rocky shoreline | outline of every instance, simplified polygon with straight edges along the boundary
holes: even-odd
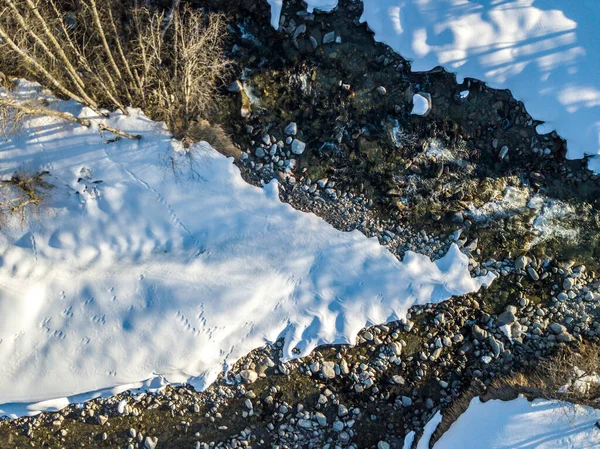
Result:
[[[411,73],[409,63],[384,45],[375,43],[367,27],[359,22],[361,1],[343,0],[333,14],[307,13],[301,2],[286,2],[280,34],[270,28],[267,2],[239,1],[220,7],[230,14],[230,55],[238,70],[227,90],[223,125],[242,154],[236,162],[247,182],[257,185],[278,179],[281,199],[298,209],[318,215],[340,230],[357,230],[376,238],[400,259],[410,250],[438,259],[455,243],[469,258],[473,276],[495,273],[497,280],[483,291],[437,304],[411,308],[407,320],[365,328],[355,346],[341,345],[322,347],[306,358],[283,362],[280,341],[251,353],[203,393],[186,386],[168,386],[156,393],[132,392],[68,407],[62,411],[0,422],[0,447],[236,448],[247,447],[400,448],[410,430],[418,434],[437,410],[444,410],[471,387],[484,392],[494,379],[524,372],[561,349],[599,340],[600,334],[598,259],[600,252],[600,177],[587,171],[584,161],[565,161],[565,143],[557,134],[537,135],[536,122],[509,92],[491,89],[475,79],[458,85],[454,76],[438,67],[427,73]],[[427,117],[411,114],[414,93],[429,94],[432,108]]]

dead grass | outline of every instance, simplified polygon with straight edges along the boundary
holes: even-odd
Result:
[[[190,141],[194,142],[205,141],[218,151],[228,157],[232,157],[238,161],[241,157],[241,151],[233,142],[231,138],[223,129],[220,125],[212,124],[205,120],[202,119],[197,121],[192,122],[189,128],[187,135]]]
[[[5,225],[10,217],[17,217],[22,227],[26,218],[33,213],[39,213],[41,209],[46,205],[47,193],[53,186],[44,180],[48,172],[40,172],[30,175],[23,172],[15,173],[9,180],[0,181],[0,226]]]

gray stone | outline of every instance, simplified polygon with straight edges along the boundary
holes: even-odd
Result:
[[[347,407],[342,404],[341,403],[338,407],[338,415],[339,417],[343,417],[349,414]]]
[[[533,267],[529,266],[527,269],[527,271],[532,280],[536,281],[539,280],[539,275],[535,269]]]
[[[321,368],[321,373],[324,378],[327,379],[331,379],[335,378],[336,375],[335,370],[335,366],[334,362],[328,361],[324,361]]]
[[[333,424],[333,428],[336,432],[340,432],[344,429],[344,425],[342,421],[336,420]]]
[[[387,91],[385,87],[381,86],[380,86],[376,89],[378,94],[382,96],[386,95]]]
[[[298,425],[303,428],[307,429],[311,429],[313,426],[313,425],[312,421],[305,419],[299,419],[298,421]]]
[[[335,41],[335,32],[333,31],[326,33],[323,38],[323,43],[324,45],[332,43]]]
[[[377,449],[390,449],[390,444],[385,441],[379,441],[377,445]]]
[[[291,146],[291,150],[293,154],[299,155],[303,153],[305,151],[306,145],[305,143],[295,138],[292,142]]]
[[[323,427],[327,425],[327,421],[326,418],[324,414],[320,412],[316,412],[315,415],[315,417],[319,425]]]
[[[263,158],[265,156],[265,152],[262,147],[257,147],[255,151],[255,156],[259,158]]]
[[[472,332],[473,336],[479,340],[483,340],[487,338],[489,333],[485,330],[480,328],[478,325],[474,324],[472,327]]]
[[[563,332],[556,336],[556,340],[559,342],[565,343],[569,343],[575,340],[574,337],[567,332]]]
[[[411,406],[412,404],[412,400],[411,398],[406,396],[402,396],[401,400],[403,405],[407,407]]]
[[[244,383],[253,383],[258,379],[258,375],[255,371],[251,370],[244,370],[240,372],[240,376],[242,379]]]
[[[144,445],[145,449],[154,449],[157,447],[158,439],[157,437],[153,437],[147,436],[144,441]]]
[[[549,325],[549,327],[550,331],[557,335],[560,334],[567,331],[565,326],[555,322],[554,322]]]
[[[504,346],[502,342],[498,342],[493,336],[489,336],[488,341],[489,343],[495,358],[499,357],[500,354],[504,352]]]
[[[529,264],[530,260],[527,256],[523,255],[517,258],[514,263],[515,267],[515,269],[520,270],[522,270]]]
[[[503,326],[509,324],[511,324],[516,321],[516,317],[513,313],[509,311],[504,312],[498,316],[497,321],[497,325],[499,326]]]
[[[240,92],[243,88],[242,83],[238,80],[236,80],[227,87],[227,89],[229,92],[236,93]]]
[[[567,291],[572,289],[574,285],[574,279],[570,278],[565,278],[563,282],[563,286],[564,290],[568,290]]]
[[[397,356],[401,355],[402,351],[402,345],[398,342],[393,342],[389,344],[388,343],[387,348],[390,354]]]

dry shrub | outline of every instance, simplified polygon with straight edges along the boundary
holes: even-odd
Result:
[[[241,151],[233,142],[228,134],[223,129],[220,125],[212,124],[206,120],[201,119],[190,124],[189,130],[187,135],[191,141],[196,142],[201,141],[205,141],[218,151],[228,157],[232,157],[237,160],[241,158]]]
[[[0,0],[0,52],[5,56],[0,63],[0,70],[10,75],[32,78],[61,96],[74,99],[102,115],[101,108],[117,108],[127,115],[127,106],[138,107],[153,119],[166,122],[172,132],[178,137],[185,136],[191,121],[211,116],[217,108],[218,87],[227,72],[229,64],[222,51],[225,33],[225,18],[219,14],[204,13],[186,6],[176,8],[167,14],[157,9],[128,5],[116,0]]]
[[[4,224],[8,218],[16,216],[23,226],[25,219],[32,212],[38,212],[45,203],[48,190],[52,189],[52,186],[43,179],[49,172],[40,172],[30,175],[23,172],[15,173],[9,180],[0,181],[0,225]]]
[[[484,391],[476,384],[471,386],[447,408],[443,412],[443,417],[442,421],[434,433],[430,443],[431,448],[459,417],[465,412],[473,398],[478,397],[484,402],[491,400],[509,401],[515,399],[520,395],[524,395],[531,400],[537,398],[560,400],[568,403],[581,404],[596,408],[600,407],[596,400],[600,395],[600,386],[594,386],[586,391],[579,391],[572,388],[568,391],[560,392],[561,388],[576,379],[574,376],[576,367],[588,376],[594,373],[600,374],[600,345],[586,342],[576,347],[571,346],[561,349],[549,359],[538,363],[533,369],[494,379],[489,387]]]

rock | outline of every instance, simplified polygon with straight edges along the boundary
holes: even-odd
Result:
[[[511,324],[516,321],[516,317],[513,313],[509,311],[504,312],[498,316],[497,320],[497,324],[499,327],[504,325]]]
[[[325,361],[322,366],[321,369],[321,373],[324,379],[331,379],[335,378],[336,375],[335,370],[335,366],[334,362],[329,361]]]
[[[559,342],[565,343],[569,343],[575,340],[575,338],[567,332],[563,332],[558,335],[557,334],[556,340]]]
[[[323,43],[324,45],[329,44],[335,42],[335,32],[333,31],[326,33],[323,38]]]
[[[338,420],[335,420],[333,424],[333,429],[337,432],[341,432],[344,428],[344,423]]]
[[[258,158],[263,158],[265,156],[265,152],[262,147],[257,147],[255,151],[255,156]]]
[[[307,29],[306,25],[305,24],[301,24],[301,25],[297,27],[295,31],[294,30],[293,40],[296,40],[300,35],[305,33]]]
[[[402,396],[401,400],[403,405],[407,407],[410,407],[412,404],[412,400],[411,398],[406,396]]]
[[[242,378],[243,382],[249,384],[253,383],[258,379],[258,375],[255,371],[251,370],[244,370],[240,372],[240,377]]]
[[[495,358],[499,357],[500,354],[504,352],[504,346],[502,342],[498,342],[493,336],[489,336],[488,340],[488,344],[489,343]]]
[[[229,92],[236,93],[240,92],[243,88],[242,83],[238,80],[236,80],[227,87],[227,89]]]
[[[399,375],[393,375],[392,378],[393,382],[398,385],[404,385],[405,383],[405,378]]]
[[[104,415],[98,415],[97,420],[98,418],[98,422],[100,425],[104,425],[108,421],[108,417]]]
[[[157,437],[151,437],[147,436],[144,441],[144,445],[145,449],[154,449],[157,447],[158,439]]]
[[[318,41],[312,36],[310,36],[309,39],[313,48],[313,50],[316,50],[318,47]]]
[[[535,281],[539,280],[539,275],[535,269],[533,267],[529,266],[527,269],[527,271],[532,280]]]
[[[402,347],[401,343],[397,342],[393,342],[389,344],[388,343],[387,348],[388,352],[393,355],[397,356],[401,355],[402,351]]]
[[[324,414],[320,412],[316,412],[315,415],[315,417],[319,425],[323,427],[327,425],[327,421],[326,418]]]
[[[507,155],[509,151],[509,149],[507,146],[503,146],[500,151],[498,156],[500,160],[504,160]]]
[[[299,426],[306,429],[311,429],[313,426],[313,422],[307,419],[299,419],[298,422],[298,426]]]
[[[347,375],[350,372],[348,364],[346,360],[342,359],[340,363],[339,362],[340,371],[343,375]]]
[[[390,449],[390,444],[385,441],[379,441],[377,445],[377,449]]]
[[[515,269],[520,270],[522,270],[529,264],[530,260],[527,256],[523,255],[521,255],[516,259],[514,263]]]
[[[381,96],[385,96],[387,92],[386,88],[382,86],[379,86],[376,90],[379,95]]]
[[[482,329],[476,324],[474,324],[471,329],[472,333],[475,338],[479,340],[483,340],[487,338],[488,337],[488,333],[487,331]]]
[[[297,155],[301,155],[305,150],[306,144],[298,139],[294,139],[291,145],[292,149],[291,147],[292,154],[293,153]]]
[[[550,331],[557,335],[562,333],[565,332],[566,332],[566,327],[556,322],[554,322],[549,325],[549,327]]]
[[[291,122],[285,127],[284,132],[287,135],[291,135],[295,136],[296,135],[298,130],[297,125],[295,122]]]
[[[343,417],[349,414],[347,407],[342,404],[341,403],[338,407],[338,415],[339,417]]]
[[[568,291],[572,289],[574,285],[574,279],[570,278],[565,278],[563,282],[563,286],[564,290]]]

